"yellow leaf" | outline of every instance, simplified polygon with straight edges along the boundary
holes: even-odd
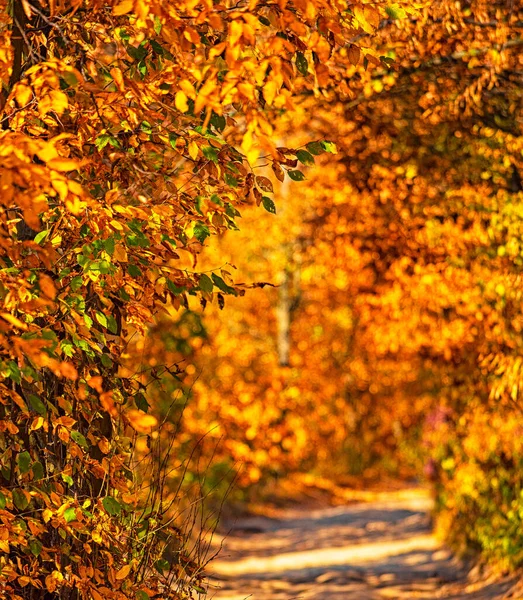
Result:
[[[15,91],[15,97],[19,105],[22,107],[26,106],[30,101],[32,97],[32,92],[31,88],[23,84],[18,84]]]
[[[137,410],[129,410],[126,414],[130,424],[137,432],[142,433],[150,433],[151,429],[155,427],[158,422],[154,416],[146,414],[141,411]]]
[[[52,187],[53,187],[58,194],[61,200],[65,200],[68,194],[68,187],[66,182],[62,179],[52,179],[51,182]]]
[[[72,200],[66,200],[66,206],[69,211],[75,215],[81,214],[87,205],[86,203],[81,201],[78,197],[74,196]]]
[[[131,565],[124,565],[116,574],[116,579],[118,580],[122,580],[126,578],[129,574],[131,570]]]
[[[43,417],[39,416],[34,418],[31,424],[29,431],[35,431],[39,429],[43,426],[44,422],[44,421]]]
[[[132,0],[123,0],[123,1],[116,5],[113,9],[113,15],[118,16],[126,14],[132,11],[134,3],[134,1]]]
[[[279,90],[279,86],[275,80],[271,79],[272,80],[266,82],[263,88],[263,95],[266,102],[269,106],[273,104]]]
[[[356,6],[353,10],[354,10],[354,15],[357,21],[360,26],[366,33],[373,34],[375,30],[371,23],[367,20],[366,15],[364,11],[364,8],[360,6]]]
[[[63,91],[59,90],[52,90],[49,95],[51,102],[51,109],[55,112],[60,115],[67,109],[69,104],[67,95]]]
[[[20,329],[26,330],[27,328],[27,324],[23,322],[13,315],[9,313],[3,312],[0,315],[2,318],[10,323],[14,326],[19,328]]]
[[[54,158],[57,158],[59,155],[57,150],[55,146],[52,142],[46,142],[36,153],[37,155],[42,161],[47,162]]]
[[[124,245],[122,244],[116,244],[113,256],[116,261],[125,263],[128,262],[128,256]]]
[[[191,239],[194,235],[194,223],[190,223],[185,229],[184,232],[188,239]]]
[[[123,231],[124,227],[123,226],[119,221],[115,220],[111,220],[110,223],[111,226],[115,229],[119,231]]]
[[[42,517],[44,521],[44,523],[46,523],[52,518],[53,514],[53,512],[52,511],[48,509],[44,509],[42,515]]]
[[[194,141],[189,143],[188,147],[188,151],[190,156],[193,160],[196,160],[199,150],[198,146]]]
[[[49,167],[58,171],[68,171],[75,170],[79,168],[79,163],[75,160],[67,158],[53,158],[46,163]]]
[[[235,20],[230,23],[229,28],[229,32],[228,41],[231,48],[237,45],[243,33],[243,24],[239,20]]]
[[[93,531],[91,535],[92,539],[95,543],[99,544],[102,542],[102,538],[101,534],[97,531]]]
[[[175,105],[177,109],[181,112],[186,113],[189,108],[187,95],[181,90],[176,93],[175,98]]]

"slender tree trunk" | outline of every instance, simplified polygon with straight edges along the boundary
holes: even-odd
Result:
[[[288,366],[289,364],[291,341],[290,333],[291,317],[291,303],[290,282],[291,276],[288,264],[281,273],[281,281],[278,290],[278,303],[276,311],[278,328],[277,341],[279,362],[280,366]]]

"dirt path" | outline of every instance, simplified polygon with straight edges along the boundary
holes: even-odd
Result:
[[[465,570],[449,551],[441,547],[431,533],[429,512],[431,507],[430,497],[420,489],[407,491],[383,494],[374,502],[315,510],[286,510],[276,519],[257,517],[240,520],[232,524],[230,533],[223,541],[223,550],[212,564],[216,589],[210,597],[222,600],[343,600],[382,600],[388,598],[400,599],[499,600],[504,597],[523,598],[519,595],[506,595],[510,582],[467,582]]]

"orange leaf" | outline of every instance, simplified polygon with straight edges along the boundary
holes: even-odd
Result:
[[[349,61],[354,65],[357,65],[359,61],[360,57],[360,50],[357,46],[353,45],[351,45],[348,50],[347,53]]]
[[[137,410],[129,410],[126,414],[130,424],[137,432],[142,433],[150,433],[151,429],[157,426],[158,422],[154,416],[146,414],[141,411]]]
[[[76,369],[71,362],[60,362],[59,370],[61,375],[67,379],[74,381],[78,378],[78,374]]]
[[[129,574],[131,570],[132,566],[130,565],[124,565],[116,574],[116,579],[118,580],[122,580],[126,578]]]
[[[128,13],[132,11],[134,3],[133,0],[123,0],[123,1],[116,5],[113,9],[113,14],[116,16],[120,16]]]
[[[93,598],[93,600],[104,600],[104,598],[102,596],[95,588],[91,587],[90,590],[90,592]]]
[[[124,82],[122,72],[120,69],[115,67],[110,70],[110,73],[119,91],[124,91]]]
[[[39,284],[40,288],[44,295],[48,297],[49,299],[54,300],[57,292],[52,279],[46,274],[41,274],[39,278]]]

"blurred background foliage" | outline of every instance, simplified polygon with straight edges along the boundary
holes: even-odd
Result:
[[[190,391],[181,429],[188,438],[204,437],[215,461],[207,480],[211,488],[234,473],[238,482],[228,501],[276,500],[281,490],[303,492],[313,484],[330,490],[363,486],[389,479],[422,480],[435,488],[438,531],[462,551],[475,550],[504,569],[523,563],[522,441],[520,390],[522,383],[522,184],[523,154],[521,84],[523,61],[519,52],[523,14],[516,5],[502,2],[436,2],[418,18],[384,27],[379,53],[396,58],[396,67],[362,71],[352,64],[343,66],[351,82],[352,99],[337,97],[336,91],[304,98],[279,116],[277,133],[282,147],[302,148],[302,155],[291,155],[306,177],[306,182],[278,184],[278,172],[261,156],[257,168],[274,182],[276,215],[253,206],[243,206],[239,231],[231,231],[209,242],[199,266],[221,272],[225,281],[261,285],[227,301],[224,313],[214,303],[203,310],[193,301],[189,343],[195,352],[185,359],[184,380]],[[331,140],[338,154],[315,155],[316,140]]]

